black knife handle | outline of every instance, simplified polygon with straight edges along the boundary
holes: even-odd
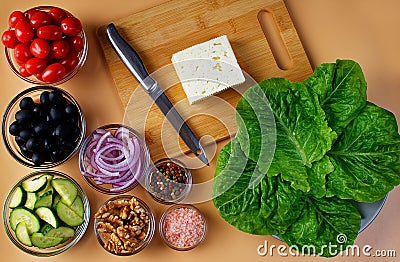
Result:
[[[114,49],[120,58],[134,76],[143,87],[148,91],[153,87],[156,83],[149,75],[142,60],[135,50],[130,46],[119,33],[113,23],[112,23],[107,26],[106,33],[110,42],[111,42]]]

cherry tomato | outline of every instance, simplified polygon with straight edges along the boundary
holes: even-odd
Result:
[[[13,48],[19,43],[20,43],[16,37],[15,32],[14,30],[8,30],[4,32],[2,36],[2,41],[3,45],[4,45],[8,48]]]
[[[48,13],[52,18],[53,22],[57,25],[60,25],[63,19],[67,18],[67,14],[63,9],[56,7],[54,7],[50,9]]]
[[[14,49],[14,57],[16,61],[19,65],[21,65],[28,61],[31,57],[32,59],[32,54],[30,53],[30,49],[28,45],[23,43],[20,43],[16,45]]]
[[[27,72],[25,65],[26,64],[24,64],[20,66],[19,71],[20,75],[24,77],[28,77],[32,75],[31,74]]]
[[[79,58],[77,53],[71,53],[67,55],[67,56],[60,60],[61,66],[62,64],[65,68],[67,72],[70,72],[75,69],[79,62]]]
[[[79,36],[73,36],[68,39],[70,47],[71,47],[71,51],[78,53],[82,50],[83,50],[83,39]]]
[[[42,75],[43,74],[39,73],[34,75],[39,81],[43,81]]]
[[[35,9],[31,9],[25,12],[25,17],[29,20],[31,19],[34,13],[38,12],[39,11]]]
[[[61,39],[63,35],[60,27],[56,25],[48,25],[40,27],[37,30],[37,36],[44,39],[53,41]]]
[[[70,46],[67,40],[65,40],[61,39],[61,40],[54,41],[51,45],[51,54],[54,58],[59,59],[61,59],[68,55],[68,54],[70,50]]]
[[[34,33],[33,29],[29,23],[25,21],[19,21],[15,27],[15,33],[18,40],[23,43],[28,43],[34,37]]]
[[[25,67],[28,73],[33,74],[39,74],[43,72],[43,71],[46,67],[46,60],[39,58],[34,57],[34,58],[29,59],[25,64]]]
[[[33,14],[32,15],[30,19],[30,25],[35,29],[36,29],[42,26],[49,25],[53,23],[52,18],[48,13],[42,11],[38,11]]]
[[[82,25],[80,21],[77,18],[73,17],[66,17],[61,23],[61,28],[64,34],[68,36],[74,36],[79,34],[82,30]]]
[[[15,28],[18,22],[23,21],[27,21],[24,15],[21,11],[15,11],[11,13],[9,17],[9,23],[10,27]]]
[[[30,51],[32,55],[38,58],[45,58],[50,52],[50,47],[49,43],[45,40],[40,38],[37,38],[33,40],[30,46]]]
[[[42,74],[42,78],[44,82],[56,82],[62,79],[66,74],[66,69],[59,63],[54,63],[46,67]]]

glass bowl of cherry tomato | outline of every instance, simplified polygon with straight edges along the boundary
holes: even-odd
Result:
[[[13,11],[10,15],[8,20],[9,28],[3,32],[2,38],[2,42],[5,47],[5,51],[6,59],[12,71],[22,79],[30,83],[40,85],[58,85],[63,83],[75,76],[85,63],[87,57],[88,47],[88,42],[80,20],[67,11],[58,7],[48,6],[38,6],[30,9],[24,12],[20,11]]]

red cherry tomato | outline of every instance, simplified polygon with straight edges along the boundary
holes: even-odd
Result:
[[[16,45],[14,49],[14,57],[16,61],[19,65],[21,65],[28,61],[31,57],[32,59],[32,53],[31,55],[30,49],[28,45],[23,43],[20,43]]]
[[[73,17],[66,17],[61,23],[61,28],[64,34],[68,36],[74,36],[79,34],[82,30],[82,25],[80,21],[77,18]]]
[[[67,18],[67,14],[63,9],[56,7],[54,7],[50,9],[48,13],[52,18],[53,22],[57,25],[60,25],[63,19]]]
[[[43,74],[40,73],[33,75],[38,79],[36,80],[43,81],[42,75]]]
[[[73,36],[68,39],[70,47],[71,47],[71,51],[74,52],[79,53],[82,49],[83,51],[83,39],[79,36]]]
[[[30,51],[32,55],[38,58],[45,58],[50,52],[50,47],[49,43],[45,40],[40,38],[37,38],[33,40],[30,46]]]
[[[33,36],[34,38],[34,33],[33,29],[29,23],[25,21],[19,21],[15,27],[15,33],[18,40],[23,43],[27,43],[32,40]]]
[[[70,72],[75,69],[79,62],[79,58],[77,53],[71,53],[65,57],[64,58],[60,60],[61,66],[62,64],[65,68],[67,72]]]
[[[2,41],[3,45],[4,45],[8,48],[13,48],[19,43],[20,43],[16,37],[15,32],[14,30],[6,30],[2,35]]]
[[[35,9],[31,9],[25,12],[25,17],[29,20],[31,19],[34,13],[38,12],[39,11]]]
[[[43,11],[38,11],[33,14],[32,15],[30,19],[30,25],[35,29],[36,29],[42,26],[49,25],[53,23],[52,18],[49,14]]]
[[[46,67],[42,74],[42,78],[44,82],[56,82],[63,79],[63,78],[66,74],[66,69],[59,63],[54,63]]]
[[[15,28],[18,22],[23,21],[27,21],[24,15],[21,11],[15,11],[11,13],[9,17],[9,23],[10,27]]]
[[[54,41],[51,45],[51,54],[54,58],[59,59],[61,59],[68,55],[68,54],[70,50],[70,46],[67,40],[65,40],[61,39],[61,40]]]
[[[63,35],[60,27],[56,25],[46,25],[48,26],[43,26],[37,29],[37,36],[44,39],[53,41],[61,39]]]
[[[46,67],[46,60],[39,58],[34,57],[34,58],[29,59],[25,64],[25,67],[28,73],[33,74],[39,74],[43,72],[43,71]]]
[[[32,75],[31,74],[27,72],[25,65],[26,64],[24,64],[20,66],[19,71],[20,75],[24,77],[28,77]]]

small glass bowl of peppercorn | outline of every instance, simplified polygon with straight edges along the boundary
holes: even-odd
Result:
[[[50,86],[34,86],[23,91],[13,98],[7,107],[3,116],[2,127],[2,134],[3,140],[8,151],[15,160],[24,165],[31,168],[47,168],[54,167],[70,159],[79,149],[83,141],[86,129],[85,119],[78,103],[69,93],[61,89]]]
[[[192,176],[189,170],[185,168],[183,163],[176,159],[168,158],[157,160],[151,168],[149,168],[148,173],[145,179],[145,186],[148,193],[158,202],[164,204],[170,204],[179,203],[183,201],[189,194],[192,186]]]

